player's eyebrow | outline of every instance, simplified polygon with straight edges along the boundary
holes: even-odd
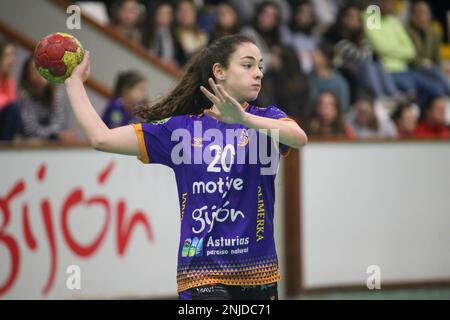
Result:
[[[241,60],[246,59],[250,59],[256,61],[256,58],[252,56],[245,56],[241,58]],[[263,61],[262,57],[259,62],[262,62]]]

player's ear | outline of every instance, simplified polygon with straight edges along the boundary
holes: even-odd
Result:
[[[223,66],[219,63],[215,63],[212,68],[215,79],[220,80],[225,80],[225,70]]]

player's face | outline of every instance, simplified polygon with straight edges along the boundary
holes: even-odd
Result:
[[[254,101],[257,97],[261,88],[261,80],[263,76],[262,69],[262,59],[260,51],[257,46],[251,43],[241,43],[230,57],[228,68],[224,70],[224,79],[222,84],[227,92],[233,97],[240,102],[249,101]]]

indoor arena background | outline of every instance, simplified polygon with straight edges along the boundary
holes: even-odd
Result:
[[[450,100],[444,84],[450,73],[450,5],[445,1],[374,1],[280,0],[275,2],[279,11],[276,38],[262,36],[273,64],[268,65],[259,105],[278,105],[308,131],[309,142],[305,148],[293,151],[281,162],[276,182],[275,234],[282,278],[279,287],[280,299],[450,299]],[[20,131],[13,140],[0,143],[0,299],[92,299],[103,298],[176,299],[176,257],[179,238],[179,208],[173,171],[160,165],[144,165],[136,158],[97,152],[89,147],[70,109],[63,85],[56,85],[55,92],[64,111],[59,118],[60,131],[53,135]],[[181,48],[165,50],[155,42],[150,30],[157,23],[153,13],[159,1],[118,1],[0,0],[0,37],[11,39],[15,46],[15,60],[12,71],[18,90],[22,90],[20,81],[24,62],[31,55],[38,40],[53,32],[73,33],[91,53],[91,75],[86,87],[92,103],[101,116],[113,95],[118,75],[134,70],[146,77],[149,100],[158,97],[177,83],[193,48],[200,48],[227,31],[217,27],[217,21],[235,21],[229,32],[258,32],[257,5],[263,1],[173,1],[173,19],[180,29],[193,15],[195,40],[180,39]],[[387,64],[389,52],[370,37],[371,27],[377,28],[379,8],[391,2],[394,17],[403,24],[414,48],[413,20],[427,19],[427,7],[431,13],[426,30],[436,36],[434,51],[436,61],[427,61],[444,79],[427,77],[430,88],[403,89],[401,84],[420,72],[419,47],[409,59],[405,43],[395,47],[399,55],[392,64]],[[400,70],[406,78],[395,78],[398,91],[377,90],[384,85],[382,75],[363,84],[364,77],[354,73],[339,50],[339,16],[347,5],[353,5],[361,15],[360,35],[372,51],[372,60],[385,76]],[[314,117],[330,90],[343,131],[324,135],[314,127]],[[442,122],[439,132],[427,132],[428,113],[434,107]],[[442,88],[434,97],[433,89]]]

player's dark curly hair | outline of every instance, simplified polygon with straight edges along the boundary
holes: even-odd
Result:
[[[167,94],[155,102],[148,105],[137,106],[134,110],[135,115],[146,121],[160,120],[172,116],[190,114],[198,114],[202,113],[204,109],[208,109],[212,107],[211,103],[200,90],[200,86],[203,86],[209,90],[212,91],[208,83],[208,78],[214,78],[212,70],[215,63],[218,63],[227,69],[231,56],[239,44],[246,43],[255,43],[251,38],[238,34],[223,37],[216,40],[196,54],[189,63],[184,74],[176,87]]]

